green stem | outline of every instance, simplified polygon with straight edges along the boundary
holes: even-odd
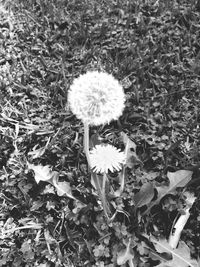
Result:
[[[106,173],[104,171],[103,175],[103,179],[102,188],[102,195],[106,196],[105,195],[105,189],[107,177]]]
[[[84,123],[84,148],[88,164],[89,168],[91,167],[90,159],[89,150],[89,127],[88,123]]]
[[[97,191],[102,203],[104,212],[108,220],[109,218],[109,214],[110,216],[111,212],[106,201],[105,190],[106,181],[107,177],[105,173],[103,176],[103,184],[102,189],[99,183],[99,179],[96,174],[91,169],[91,174]],[[84,149],[86,156],[89,168],[91,168],[91,165],[89,151],[89,127],[88,123],[84,123]]]
[[[105,186],[103,185],[102,187],[102,189],[99,182],[99,178],[96,173],[92,172],[92,177],[95,184],[95,186],[102,203],[104,213],[107,219],[109,220],[111,213],[110,209],[106,200],[105,191]],[[106,173],[105,176],[103,178],[103,183],[104,184],[105,184],[107,176],[106,177]]]
[[[108,220],[111,214],[111,212],[109,206],[109,205],[106,200],[106,191],[105,193],[106,184],[107,176],[105,172],[103,174],[102,190],[102,202],[104,210],[106,210],[106,211],[107,216]]]

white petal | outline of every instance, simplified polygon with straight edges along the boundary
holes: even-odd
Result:
[[[101,173],[105,172],[107,173],[109,169],[112,172],[116,171],[115,170],[119,171],[121,168],[125,160],[125,154],[116,149],[114,146],[108,145],[96,145],[90,153],[91,166],[94,170],[96,172],[101,172]]]

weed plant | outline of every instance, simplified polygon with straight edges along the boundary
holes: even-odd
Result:
[[[0,5],[0,252],[0,266],[5,267],[96,267],[149,267],[153,266],[164,267],[195,267],[200,265],[200,200],[199,196],[200,182],[200,131],[199,125],[200,73],[200,30],[199,1],[159,0],[123,0],[119,1],[61,0],[1,0]]]

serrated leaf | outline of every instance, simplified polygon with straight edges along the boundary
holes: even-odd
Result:
[[[172,259],[166,262],[166,261],[159,264],[157,267],[165,267],[163,266],[172,267],[178,266],[185,267],[189,267],[187,266],[194,267],[198,267],[198,264],[196,260],[191,259],[189,247],[182,241],[179,242],[179,245],[177,249],[172,249],[168,243],[167,240],[163,239],[158,240],[154,238],[151,238],[151,240],[154,244],[156,250],[160,253],[170,253],[172,257]]]
[[[177,187],[183,187],[191,180],[193,172],[188,170],[178,170],[180,171],[173,172],[169,172],[168,171],[167,176],[169,179],[169,185],[167,186],[157,186],[155,187],[158,193],[157,198],[154,202],[150,204],[145,212],[146,213],[155,205],[160,202],[160,201],[165,195],[170,194],[174,194]]]
[[[134,199],[134,200],[136,207],[141,207],[148,204],[149,202],[150,204],[150,202],[154,196],[154,188],[152,183],[144,183],[140,189],[140,191],[139,192],[135,194]]]
[[[59,175],[59,173],[55,171],[51,171],[50,166],[46,165],[47,166],[29,164],[28,162],[28,168],[33,170],[35,174],[35,179],[38,184],[40,181],[44,181],[50,183],[56,188],[57,192],[58,195],[61,196],[65,195],[70,198],[75,199],[72,195],[71,187],[69,183],[64,181],[65,182],[60,182],[58,181]]]
[[[45,181],[49,182],[53,177],[58,175],[58,172],[54,171],[51,170],[49,165],[44,166],[40,165],[35,165],[28,163],[28,168],[34,171],[35,175],[35,179],[38,184],[41,181]]]
[[[188,170],[178,170],[180,171],[172,172],[168,172],[167,174],[167,178],[168,176],[170,183],[169,181],[169,186],[156,187],[156,188],[158,192],[158,200],[159,200],[164,196],[167,194],[171,194],[175,192],[176,188],[181,187],[183,187],[191,180],[193,172]]]

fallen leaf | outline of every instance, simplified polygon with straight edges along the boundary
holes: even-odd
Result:
[[[54,171],[51,170],[49,165],[44,166],[40,165],[35,165],[28,163],[28,168],[34,171],[35,175],[35,179],[38,184],[41,181],[50,181],[53,177],[58,175],[58,172]]]
[[[57,185],[59,187],[56,187],[57,191],[57,194],[60,196],[62,196],[66,194],[66,195],[70,195],[70,197],[72,197],[72,193],[70,183],[63,181],[65,182],[58,182]]]
[[[71,189],[70,183],[66,182],[67,181],[59,182],[58,180],[58,176],[54,175],[53,179],[52,177],[52,182],[51,182],[55,187],[57,191],[57,194],[60,196],[66,195],[66,196],[75,200],[77,199],[73,197]]]

